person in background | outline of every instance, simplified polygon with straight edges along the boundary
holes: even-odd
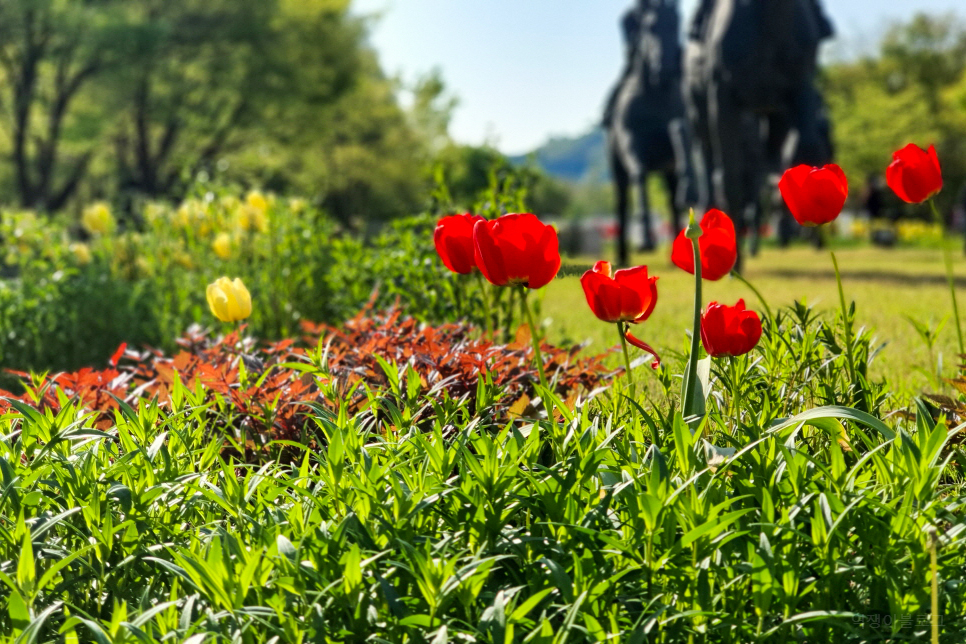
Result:
[[[882,178],[880,174],[873,172],[868,175],[865,189],[863,195],[864,209],[870,221],[875,221],[883,216],[884,208],[884,200]]]

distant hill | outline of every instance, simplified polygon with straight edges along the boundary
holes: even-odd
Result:
[[[602,128],[596,127],[586,134],[575,137],[554,137],[530,154],[512,157],[511,162],[521,164],[533,159],[539,167],[552,177],[574,183],[601,183],[609,180],[609,172],[607,167],[605,134]]]

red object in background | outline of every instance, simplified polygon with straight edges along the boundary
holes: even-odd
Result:
[[[123,341],[115,352],[111,357],[108,364],[112,367],[116,367],[121,357],[123,357],[125,353],[127,348],[127,343]]]
[[[701,339],[707,353],[713,357],[742,355],[752,350],[757,344],[762,334],[761,320],[755,311],[746,309],[744,299],[740,299],[733,307],[711,301],[702,316],[701,323]]]
[[[608,223],[610,224],[605,224],[600,227],[600,233],[603,239],[607,241],[613,240],[617,238],[619,231],[619,226],[615,223]]]
[[[644,321],[649,317],[657,302],[657,277],[649,277],[647,265],[619,270],[612,274],[610,262],[598,261],[591,270],[586,271],[580,279],[589,306],[598,318],[606,322],[623,322],[639,323]]]
[[[481,220],[475,223],[473,236],[475,251],[475,262],[485,278],[495,286],[522,285],[532,289],[538,289],[549,283],[556,275],[560,267],[559,241],[554,227],[542,223],[532,213],[506,214],[492,221]]]
[[[822,167],[815,167],[807,165],[800,165],[785,171],[780,180],[778,186],[784,200],[796,221],[803,226],[819,226],[830,222],[837,218],[844,206],[848,193],[848,182],[845,174],[837,164],[829,164]]]
[[[699,246],[701,257],[702,278],[712,281],[717,281],[729,273],[736,263],[737,257],[736,235],[734,225],[730,218],[720,210],[712,209],[705,214],[700,224],[703,233],[699,239]],[[691,240],[685,236],[685,231],[681,231],[673,243],[671,260],[674,264],[689,273],[694,274],[694,258]]]
[[[943,184],[940,165],[934,146],[930,145],[927,151],[914,144],[909,144],[893,154],[893,160],[886,170],[886,182],[899,198],[908,203],[921,203],[938,193],[942,188]]]
[[[477,221],[484,221],[483,217],[467,213],[444,217],[438,223],[434,232],[434,241],[437,252],[446,267],[453,272],[460,274],[469,274],[476,266],[473,238],[473,227]]]

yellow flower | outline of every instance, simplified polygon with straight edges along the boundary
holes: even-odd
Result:
[[[212,243],[212,247],[215,253],[219,258],[227,260],[231,257],[232,251],[231,237],[228,233],[222,232],[216,236]]]
[[[91,234],[107,234],[114,228],[114,219],[109,207],[105,202],[98,202],[85,209],[82,215],[81,222],[84,228]]]
[[[68,250],[72,253],[77,264],[81,266],[85,266],[91,262],[92,256],[89,246],[85,243],[78,242],[69,244]]]
[[[295,214],[300,214],[305,211],[308,207],[308,202],[306,199],[297,197],[289,199],[289,209]]]
[[[150,202],[145,205],[144,214],[146,221],[152,224],[161,220],[167,215],[167,208],[163,204],[156,202]]]
[[[194,269],[194,262],[189,254],[182,250],[177,250],[173,255],[173,261],[180,266],[187,269]]]
[[[238,210],[236,221],[237,227],[243,231],[256,231],[264,233],[268,228],[268,224],[266,216],[264,212],[247,205]]]
[[[269,205],[265,196],[260,191],[250,191],[246,197],[246,201],[247,205],[254,209],[259,211],[264,214],[268,209]]]
[[[153,266],[145,257],[140,256],[135,259],[134,266],[134,273],[138,276],[150,276],[153,272]]]
[[[250,316],[252,311],[252,306],[250,293],[239,277],[232,280],[227,277],[221,277],[213,283],[208,285],[206,293],[207,300],[211,311],[218,319],[224,322],[234,322],[242,320]]]

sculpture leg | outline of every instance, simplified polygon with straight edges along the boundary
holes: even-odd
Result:
[[[711,184],[712,153],[707,114],[707,91],[691,82],[685,94],[685,102],[689,135],[689,163],[694,184],[694,202],[688,205],[694,205],[703,211],[711,207],[713,200]]]
[[[642,171],[635,181],[635,186],[637,190],[639,214],[643,229],[643,235],[640,251],[649,252],[654,250],[656,246],[652,225],[652,221],[647,188],[647,173]]]
[[[747,191],[752,159],[748,158],[749,138],[756,139],[751,145],[757,144],[760,136],[756,129],[751,127],[752,117],[743,111],[727,85],[715,80],[710,86],[708,94],[708,116],[712,147],[712,184],[715,204],[729,215],[734,222],[738,239],[738,260],[735,268],[740,271],[742,260],[742,237],[746,229],[745,212],[751,200]]]
[[[784,248],[788,247],[792,239],[796,232],[795,226],[797,225],[783,200],[782,199],[779,208],[778,237],[779,247]]]
[[[628,256],[627,241],[628,205],[629,177],[624,166],[620,162],[616,154],[612,154],[612,164],[613,184],[615,188],[615,199],[617,219],[617,236],[615,241],[616,249],[616,262],[618,267],[624,267],[628,265]]]
[[[690,129],[686,118],[680,118],[672,120],[669,126],[670,139],[674,155],[673,162],[673,168],[669,168],[665,175],[666,182],[668,178],[667,172],[671,172],[674,177],[673,188],[668,182],[669,193],[674,219],[673,223],[676,233],[677,229],[676,218],[680,212],[699,203],[699,189],[694,168],[691,157],[692,146]]]
[[[669,199],[671,215],[671,223],[672,237],[683,229],[681,219],[681,215],[686,203],[679,198],[682,191],[682,181],[680,181],[677,169],[673,169],[669,168],[664,171],[664,179],[667,192]]]

